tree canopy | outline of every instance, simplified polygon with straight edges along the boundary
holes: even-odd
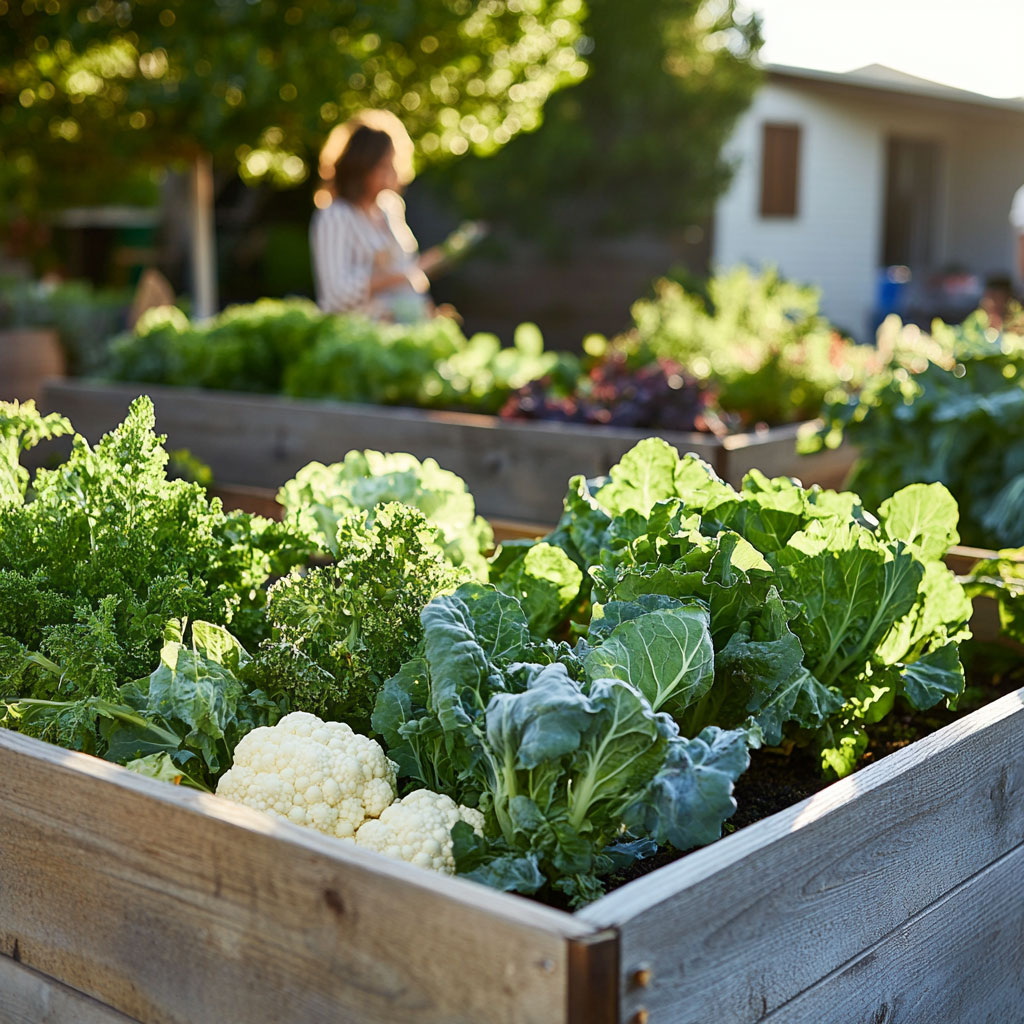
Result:
[[[486,155],[539,124],[541,107],[554,90],[582,79],[588,67],[577,51],[583,0],[105,0],[0,0],[0,193],[23,209],[60,203],[89,178],[107,180],[137,165],[163,166],[208,153],[222,165],[231,160],[246,179],[296,184],[308,174],[312,156],[330,128],[361,108],[378,107],[398,113],[416,142],[420,161],[434,164],[469,152]]]
[[[747,107],[761,77],[754,61],[762,42],[759,18],[740,15],[735,0],[590,0],[579,47],[591,69],[585,81],[554,96],[545,108],[543,125],[535,133],[521,136],[490,161],[467,161],[445,175],[460,205],[492,218],[508,220],[533,233],[564,232],[568,222],[574,233],[641,226],[682,227],[701,219],[730,179],[731,169],[720,153],[738,115]]]

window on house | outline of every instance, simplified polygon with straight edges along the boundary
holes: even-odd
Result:
[[[763,126],[760,213],[761,217],[795,217],[797,213],[801,127],[794,124],[766,123]]]

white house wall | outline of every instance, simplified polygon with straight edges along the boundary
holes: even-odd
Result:
[[[1024,127],[1004,122],[983,120],[966,124],[950,152],[950,174],[955,200],[950,209],[949,258],[960,261],[983,274],[1013,274],[1015,270],[1014,234],[1008,223],[1008,213],[1014,193],[1024,182]]]
[[[767,81],[738,125],[725,151],[737,167],[732,185],[716,206],[712,260],[717,268],[742,263],[758,266],[776,264],[785,276],[813,283],[822,290],[822,310],[832,321],[864,339],[875,301],[877,273],[882,257],[886,146],[889,135],[932,140],[940,143],[939,206],[935,228],[936,266],[959,261],[982,273],[1008,268],[1009,239],[1006,223],[1012,179],[1024,178],[1024,137],[1008,133],[1003,120],[962,113],[963,107],[931,112],[894,94],[876,102],[859,93],[818,92],[813,86]],[[762,218],[759,213],[762,125],[766,122],[798,123],[802,128],[796,218]]]

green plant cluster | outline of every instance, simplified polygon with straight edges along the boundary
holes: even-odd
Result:
[[[1011,547],[1024,544],[1024,336],[992,330],[984,313],[978,312],[956,327],[935,320],[929,337],[910,327],[901,330],[898,323],[887,324],[885,330],[892,337],[881,345],[885,366],[860,392],[830,405],[821,437],[810,446],[836,446],[844,437],[859,448],[860,456],[850,481],[869,503],[878,503],[899,488],[914,481],[942,482],[956,498],[960,511],[961,533],[966,543],[988,548]]]
[[[561,523],[538,547],[559,549],[582,573],[578,590],[563,589],[548,621],[588,621],[590,631],[629,633],[625,621],[647,611],[701,603],[710,611],[709,630],[715,654],[714,683],[672,700],[670,707],[692,736],[709,724],[735,728],[749,720],[772,746],[796,731],[819,751],[824,770],[846,775],[866,745],[865,724],[879,720],[899,695],[920,709],[957,694],[964,685],[957,644],[965,635],[971,605],[941,557],[956,540],[957,504],[940,484],[911,485],[890,498],[871,517],[855,493],[803,489],[787,477],[771,480],[752,470],[737,492],[692,454],[679,459],[675,449],[658,439],[646,439],[625,456],[605,480],[571,480]],[[493,564],[496,582],[521,573],[535,545],[507,545]],[[564,571],[546,572],[549,584],[566,582]]]
[[[113,379],[169,385],[284,394],[304,398],[333,398],[344,401],[495,413],[514,390],[542,376],[569,383],[578,375],[578,361],[569,354],[544,351],[542,335],[533,324],[519,325],[512,346],[503,348],[495,335],[478,334],[468,339],[454,321],[441,317],[411,325],[381,323],[356,315],[325,315],[310,301],[264,299],[249,305],[232,306],[206,323],[192,322],[172,306],[156,309],[143,316],[132,333],[112,339],[104,375]]]
[[[70,433],[70,425],[60,417],[40,417],[32,403],[0,405],[0,695],[47,702],[82,701],[73,711],[48,721],[56,737],[78,747],[82,732],[76,716],[95,728],[99,712],[94,700],[115,700],[120,686],[151,671],[168,620],[197,617],[227,625],[248,644],[264,635],[264,582],[306,559],[309,539],[269,520],[239,512],[224,512],[218,499],[208,499],[202,486],[165,478],[167,455],[153,431],[153,407],[146,397],[133,403],[125,422],[94,446],[76,434],[69,459],[55,470],[38,470],[33,481],[17,461],[20,452],[39,439]]]
[[[385,453],[368,450],[349,452],[341,462],[327,466],[317,462],[308,464],[279,490],[278,499],[285,511],[285,517],[304,533],[314,539],[322,550],[337,558],[341,552],[338,531],[341,520],[356,510],[370,514],[365,527],[373,527],[373,509],[387,502],[398,502],[420,510],[438,532],[446,559],[454,566],[464,566],[473,578],[487,580],[488,567],[484,556],[493,546],[493,535],[489,522],[476,514],[474,500],[460,476],[441,468],[434,459],[419,460],[406,453]]]
[[[632,308],[633,328],[611,342],[612,348],[626,352],[632,362],[643,363],[659,358],[674,360],[716,392],[718,407],[743,427],[800,421],[817,417],[826,402],[840,400],[867,380],[876,361],[873,349],[848,341],[820,315],[818,290],[782,278],[772,269],[757,273],[743,266],[713,275],[701,295],[668,278],[656,282],[654,298],[638,300]]]
[[[0,712],[3,724],[117,761],[148,775],[209,788],[226,769],[240,736],[295,709],[335,716],[380,736],[407,792],[425,785],[483,813],[483,834],[457,824],[452,831],[457,870],[487,884],[577,906],[598,897],[612,874],[664,847],[683,850],[715,840],[735,807],[733,787],[754,745],[810,744],[828,774],[848,774],[865,749],[865,730],[903,701],[917,709],[956,699],[964,686],[958,643],[968,634],[969,599],[941,558],[956,538],[956,504],[941,484],[912,485],[867,514],[857,495],[810,489],[752,472],[737,492],[702,463],[655,438],[642,441],[600,480],[571,479],[561,521],[544,540],[508,542],[490,560],[487,583],[475,579],[445,542],[446,480],[397,456],[354,458],[333,468],[339,506],[293,513],[284,526],[222,511],[193,484],[167,480],[149,401],[138,399],[124,424],[92,448],[79,437],[65,466],[30,481],[16,458],[30,443],[71,429],[60,417],[41,418],[31,406],[5,406],[0,547]],[[334,562],[299,568],[332,528]],[[409,493],[423,508],[388,500]]]

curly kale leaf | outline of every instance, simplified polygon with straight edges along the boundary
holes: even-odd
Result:
[[[267,613],[274,635],[261,643],[245,676],[268,692],[285,698],[292,708],[359,725],[368,722],[379,688],[413,653],[421,639],[420,611],[435,596],[453,588],[469,576],[466,570],[452,568],[443,555],[439,536],[420,511],[396,502],[377,506],[371,523],[365,511],[352,512],[340,520],[337,531],[338,558],[334,564],[291,575],[271,586],[268,596]]]
[[[209,500],[200,486],[166,478],[167,455],[154,431],[154,411],[148,397],[134,401],[124,422],[93,447],[77,435],[69,459],[56,469],[38,471],[27,501],[15,500],[0,504],[0,636],[57,659],[78,691],[93,686],[98,697],[115,684],[147,673],[159,648],[164,622],[175,617],[199,618],[228,624],[253,647],[263,634],[261,586],[272,573],[281,573],[304,559],[309,541],[284,526],[241,513],[225,514],[218,499]],[[64,424],[41,421],[34,433],[58,432]],[[8,437],[1,461],[24,443]],[[102,640],[88,623],[105,622]]]

